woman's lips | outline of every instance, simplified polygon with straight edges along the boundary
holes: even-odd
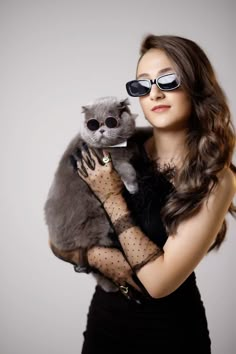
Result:
[[[154,106],[152,109],[152,111],[157,112],[163,112],[169,109],[171,107],[168,105],[157,105],[159,106]]]

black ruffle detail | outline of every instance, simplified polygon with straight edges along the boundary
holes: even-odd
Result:
[[[123,193],[129,208],[131,210],[132,216],[135,222],[150,239],[160,247],[163,247],[167,239],[167,234],[161,218],[161,210],[167,199],[174,190],[174,185],[167,179],[173,176],[174,170],[169,166],[164,170],[160,170],[155,162],[151,161],[147,156],[143,145],[141,145],[138,154],[130,161],[134,167],[137,173],[137,180],[139,189],[136,194],[130,194],[126,191]]]

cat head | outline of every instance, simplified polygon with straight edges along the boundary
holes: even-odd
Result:
[[[122,100],[112,96],[108,96],[99,98],[87,105],[82,107],[82,113],[84,113],[84,120],[82,126],[81,135],[82,139],[92,146],[99,148],[119,144],[127,140],[134,133],[135,127],[135,121],[137,114],[131,113],[129,106],[130,104],[127,98]],[[95,119],[95,121],[91,120]]]

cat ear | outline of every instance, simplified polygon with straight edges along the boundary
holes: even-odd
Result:
[[[126,106],[130,105],[129,99],[128,98],[124,98],[126,99],[120,100],[120,104],[121,108],[125,108]]]
[[[138,114],[132,114],[132,118],[135,120],[138,116]]]
[[[89,112],[90,106],[84,106],[80,107],[82,108],[82,113],[85,113]]]
[[[120,114],[121,116],[123,112],[126,112],[130,114],[131,113],[129,108],[128,105],[130,105],[129,99],[127,98],[122,100],[121,101],[120,99],[118,108],[120,112]]]

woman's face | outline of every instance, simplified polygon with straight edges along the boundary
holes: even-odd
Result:
[[[154,128],[165,130],[175,130],[186,129],[188,125],[188,121],[191,114],[192,107],[191,106],[191,100],[184,90],[180,87],[171,91],[162,91],[154,84],[151,89],[150,93],[139,98],[142,109],[146,118]],[[164,51],[157,49],[151,49],[144,54],[139,63],[137,69],[137,79],[154,79],[161,75],[176,72],[173,64]]]

